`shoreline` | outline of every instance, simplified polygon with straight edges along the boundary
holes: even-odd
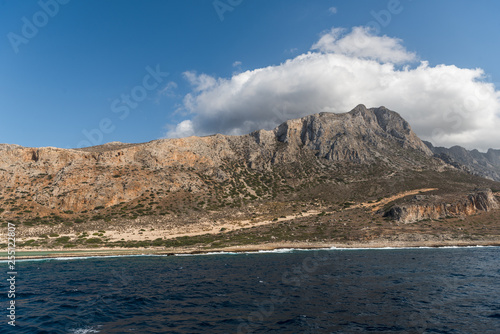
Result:
[[[60,249],[20,249],[16,250],[15,260],[24,260],[72,258],[80,258],[130,256],[164,256],[187,255],[199,255],[217,253],[249,253],[269,252],[283,250],[325,250],[329,249],[333,250],[337,249],[341,250],[350,249],[371,249],[438,248],[461,247],[500,247],[500,240],[480,240],[474,241],[466,240],[451,240],[449,241],[420,241],[416,242],[406,241],[391,241],[357,242],[342,243],[334,242],[320,242],[316,243],[308,242],[290,242],[268,243],[249,245],[233,246],[218,248],[189,247],[169,248],[160,247],[156,248],[101,248],[68,250]],[[8,261],[6,252],[1,252],[0,261]]]

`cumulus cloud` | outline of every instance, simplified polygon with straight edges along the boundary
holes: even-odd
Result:
[[[183,73],[184,76],[186,80],[190,83],[194,90],[194,92],[199,92],[206,91],[216,86],[217,82],[218,81],[214,78],[208,75],[204,74],[197,75],[197,73],[193,71],[188,71]]]
[[[190,120],[184,120],[178,124],[172,129],[169,132],[169,137],[175,138],[179,138],[192,136],[196,134],[195,133],[193,126],[193,122]]]
[[[337,8],[335,7],[331,7],[328,9],[331,14],[336,14],[337,12]]]
[[[349,56],[377,60],[383,62],[389,62],[397,64],[410,62],[416,59],[415,53],[409,52],[402,46],[402,40],[385,36],[380,37],[372,35],[368,27],[354,27],[350,33],[346,34],[346,30],[342,28],[333,28],[328,32],[323,34],[319,40],[312,47],[313,50],[318,50],[325,53],[331,53],[344,54]]]
[[[183,106],[192,118],[176,125],[167,133],[167,137],[178,137],[219,133],[235,135],[248,133],[261,128],[270,129],[287,119],[296,118],[319,112],[347,112],[361,102],[369,107],[383,105],[398,112],[406,119],[421,138],[443,146],[460,145],[469,148],[486,149],[490,147],[500,148],[500,93],[493,84],[484,81],[485,74],[482,69],[459,68],[453,65],[430,66],[427,62],[414,63],[416,56],[404,48],[401,40],[385,36],[373,36],[367,28],[358,27],[349,32],[335,28],[321,36],[308,53],[302,54],[279,65],[256,69],[236,74],[229,78],[218,78],[187,71],[184,76],[192,86],[192,91],[184,97]]]

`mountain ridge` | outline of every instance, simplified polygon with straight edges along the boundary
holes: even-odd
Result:
[[[202,137],[189,137],[178,139],[162,139],[140,144],[115,143],[80,149],[38,148],[24,148],[16,145],[0,146],[0,172],[10,170],[23,180],[46,174],[54,178],[47,182],[30,182],[34,187],[17,185],[17,189],[32,194],[35,202],[66,211],[82,211],[97,206],[107,206],[134,199],[147,189],[156,189],[157,179],[170,176],[169,184],[160,182],[164,188],[174,192],[181,189],[196,192],[203,187],[203,181],[197,172],[224,182],[226,173],[221,167],[232,162],[242,163],[252,170],[267,171],[280,164],[301,164],[305,161],[316,159],[315,164],[328,164],[335,169],[343,163],[366,164],[380,163],[395,168],[421,169],[425,166],[438,170],[454,167],[432,157],[433,153],[415,134],[408,123],[397,113],[383,107],[367,109],[364,105],[359,105],[351,111],[343,114],[320,113],[284,122],[272,130],[260,130],[241,136],[214,135]],[[0,178],[5,186],[16,187],[15,180],[4,173]],[[112,182],[124,180],[122,174],[129,174],[126,182]],[[148,181],[155,173],[160,176]],[[88,189],[87,184],[94,185]]]
[[[75,235],[89,230],[109,229],[134,234],[145,226],[168,231],[191,231],[222,226],[261,226],[263,222],[280,221],[281,217],[296,217],[297,224],[309,224],[306,217],[312,212],[331,229],[331,233],[340,233],[332,216],[344,214],[358,221],[382,219],[384,213],[398,206],[403,208],[411,198],[406,196],[387,202],[380,213],[374,213],[360,203],[376,203],[392,196],[416,189],[435,189],[428,195],[429,207],[438,209],[460,199],[479,188],[494,189],[490,197],[495,199],[494,193],[500,191],[500,184],[465,172],[460,165],[453,165],[437,157],[431,150],[412,130],[410,124],[397,113],[384,107],[370,108],[359,106],[344,114],[320,113],[284,122],[272,130],[259,130],[243,136],[216,135],[175,139],[162,139],[140,144],[113,143],[80,149],[40,148],[26,148],[16,145],[0,145],[0,221],[15,221],[26,226],[19,232],[35,238],[34,245],[48,243],[40,235],[64,233],[75,247],[82,241]],[[484,206],[469,206],[466,212],[456,212],[457,216],[474,214]],[[439,216],[427,210],[430,218]],[[419,214],[417,219],[427,219],[425,215]]]
[[[448,148],[442,147],[435,147],[432,143],[424,141],[425,145],[432,151],[435,156],[447,163],[455,166],[459,168],[463,168],[474,174],[491,179],[491,180],[500,181],[500,149],[494,149],[490,148],[486,153],[479,152],[477,149],[469,150],[457,145]]]

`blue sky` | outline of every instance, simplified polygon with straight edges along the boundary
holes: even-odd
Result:
[[[388,0],[382,1],[228,0],[206,1],[196,0],[147,1],[58,0],[24,1],[2,0],[0,4],[0,142],[33,147],[51,146],[70,148],[114,141],[143,142],[169,136],[204,135],[216,132],[240,134],[262,127],[270,128],[286,119],[320,111],[347,112],[360,102],[370,106],[383,105],[399,112],[410,121],[418,135],[437,144],[449,146],[455,143],[470,148],[500,148],[500,138],[496,133],[499,116],[500,48],[500,3],[492,0],[474,4],[464,0],[434,1]],[[389,96],[389,86],[377,87],[377,71],[400,82]],[[376,73],[372,77],[362,78],[352,59],[361,61]],[[446,102],[463,98],[465,86],[474,95],[455,105],[447,107]],[[299,80],[282,95],[282,83],[290,81],[292,74]],[[307,75],[315,72],[320,63],[332,65],[325,67],[325,75]],[[326,96],[329,89],[343,92],[333,101]],[[369,40],[368,47],[360,48],[356,35]],[[308,101],[309,89],[325,92]],[[339,75],[339,66],[359,80]],[[443,84],[443,77],[461,87]]]

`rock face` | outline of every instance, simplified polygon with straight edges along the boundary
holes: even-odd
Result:
[[[359,105],[350,112],[345,114],[322,113],[308,116],[301,119],[291,120],[282,124],[274,130],[272,135],[266,138],[288,144],[287,153],[292,153],[304,147],[316,152],[316,156],[331,161],[351,161],[363,163],[373,161],[378,158],[387,158],[387,149],[392,150],[396,148],[413,150],[431,157],[432,153],[411,129],[410,125],[398,114],[384,107],[367,109],[364,105]],[[261,137],[262,130],[254,135]]]
[[[392,207],[385,215],[385,216],[402,223],[410,223],[427,219],[437,219],[449,217],[461,217],[474,214],[480,211],[490,211],[499,208],[499,204],[491,190],[489,189],[475,192],[470,194],[465,198],[449,202],[445,201],[438,201],[434,203],[422,204],[414,204]]]
[[[430,142],[424,142],[435,155],[437,157],[447,163],[471,172],[477,175],[488,178],[492,180],[500,181],[500,150],[490,149],[486,153],[482,153],[477,150],[473,150],[469,151],[462,147],[458,146],[454,146],[450,148],[438,147],[434,147]]]
[[[437,170],[452,167],[432,157],[433,153],[415,134],[407,122],[398,114],[383,107],[368,109],[360,104],[350,112],[342,114],[322,113],[287,121],[271,131],[262,130],[241,136],[216,135],[204,137],[191,137],[179,139],[163,139],[141,144],[110,143],[105,145],[81,149],[29,148],[13,145],[0,145],[0,200],[9,205],[21,199],[26,203],[16,210],[25,209],[41,212],[45,209],[58,211],[79,212],[126,203],[148,193],[162,194],[166,197],[182,192],[194,194],[202,192],[209,194],[223,182],[237,183],[234,166],[239,166],[238,171],[248,176],[248,171],[258,171],[263,175],[274,168],[285,170],[291,179],[298,178],[298,171],[305,171],[302,175],[308,175],[314,166],[321,168],[336,168],[341,171],[345,164],[373,166],[380,165],[383,170],[418,170],[424,168]],[[246,183],[242,185],[250,194],[259,194],[250,184]],[[271,188],[262,185],[263,192]],[[236,190],[231,196],[240,196]]]

